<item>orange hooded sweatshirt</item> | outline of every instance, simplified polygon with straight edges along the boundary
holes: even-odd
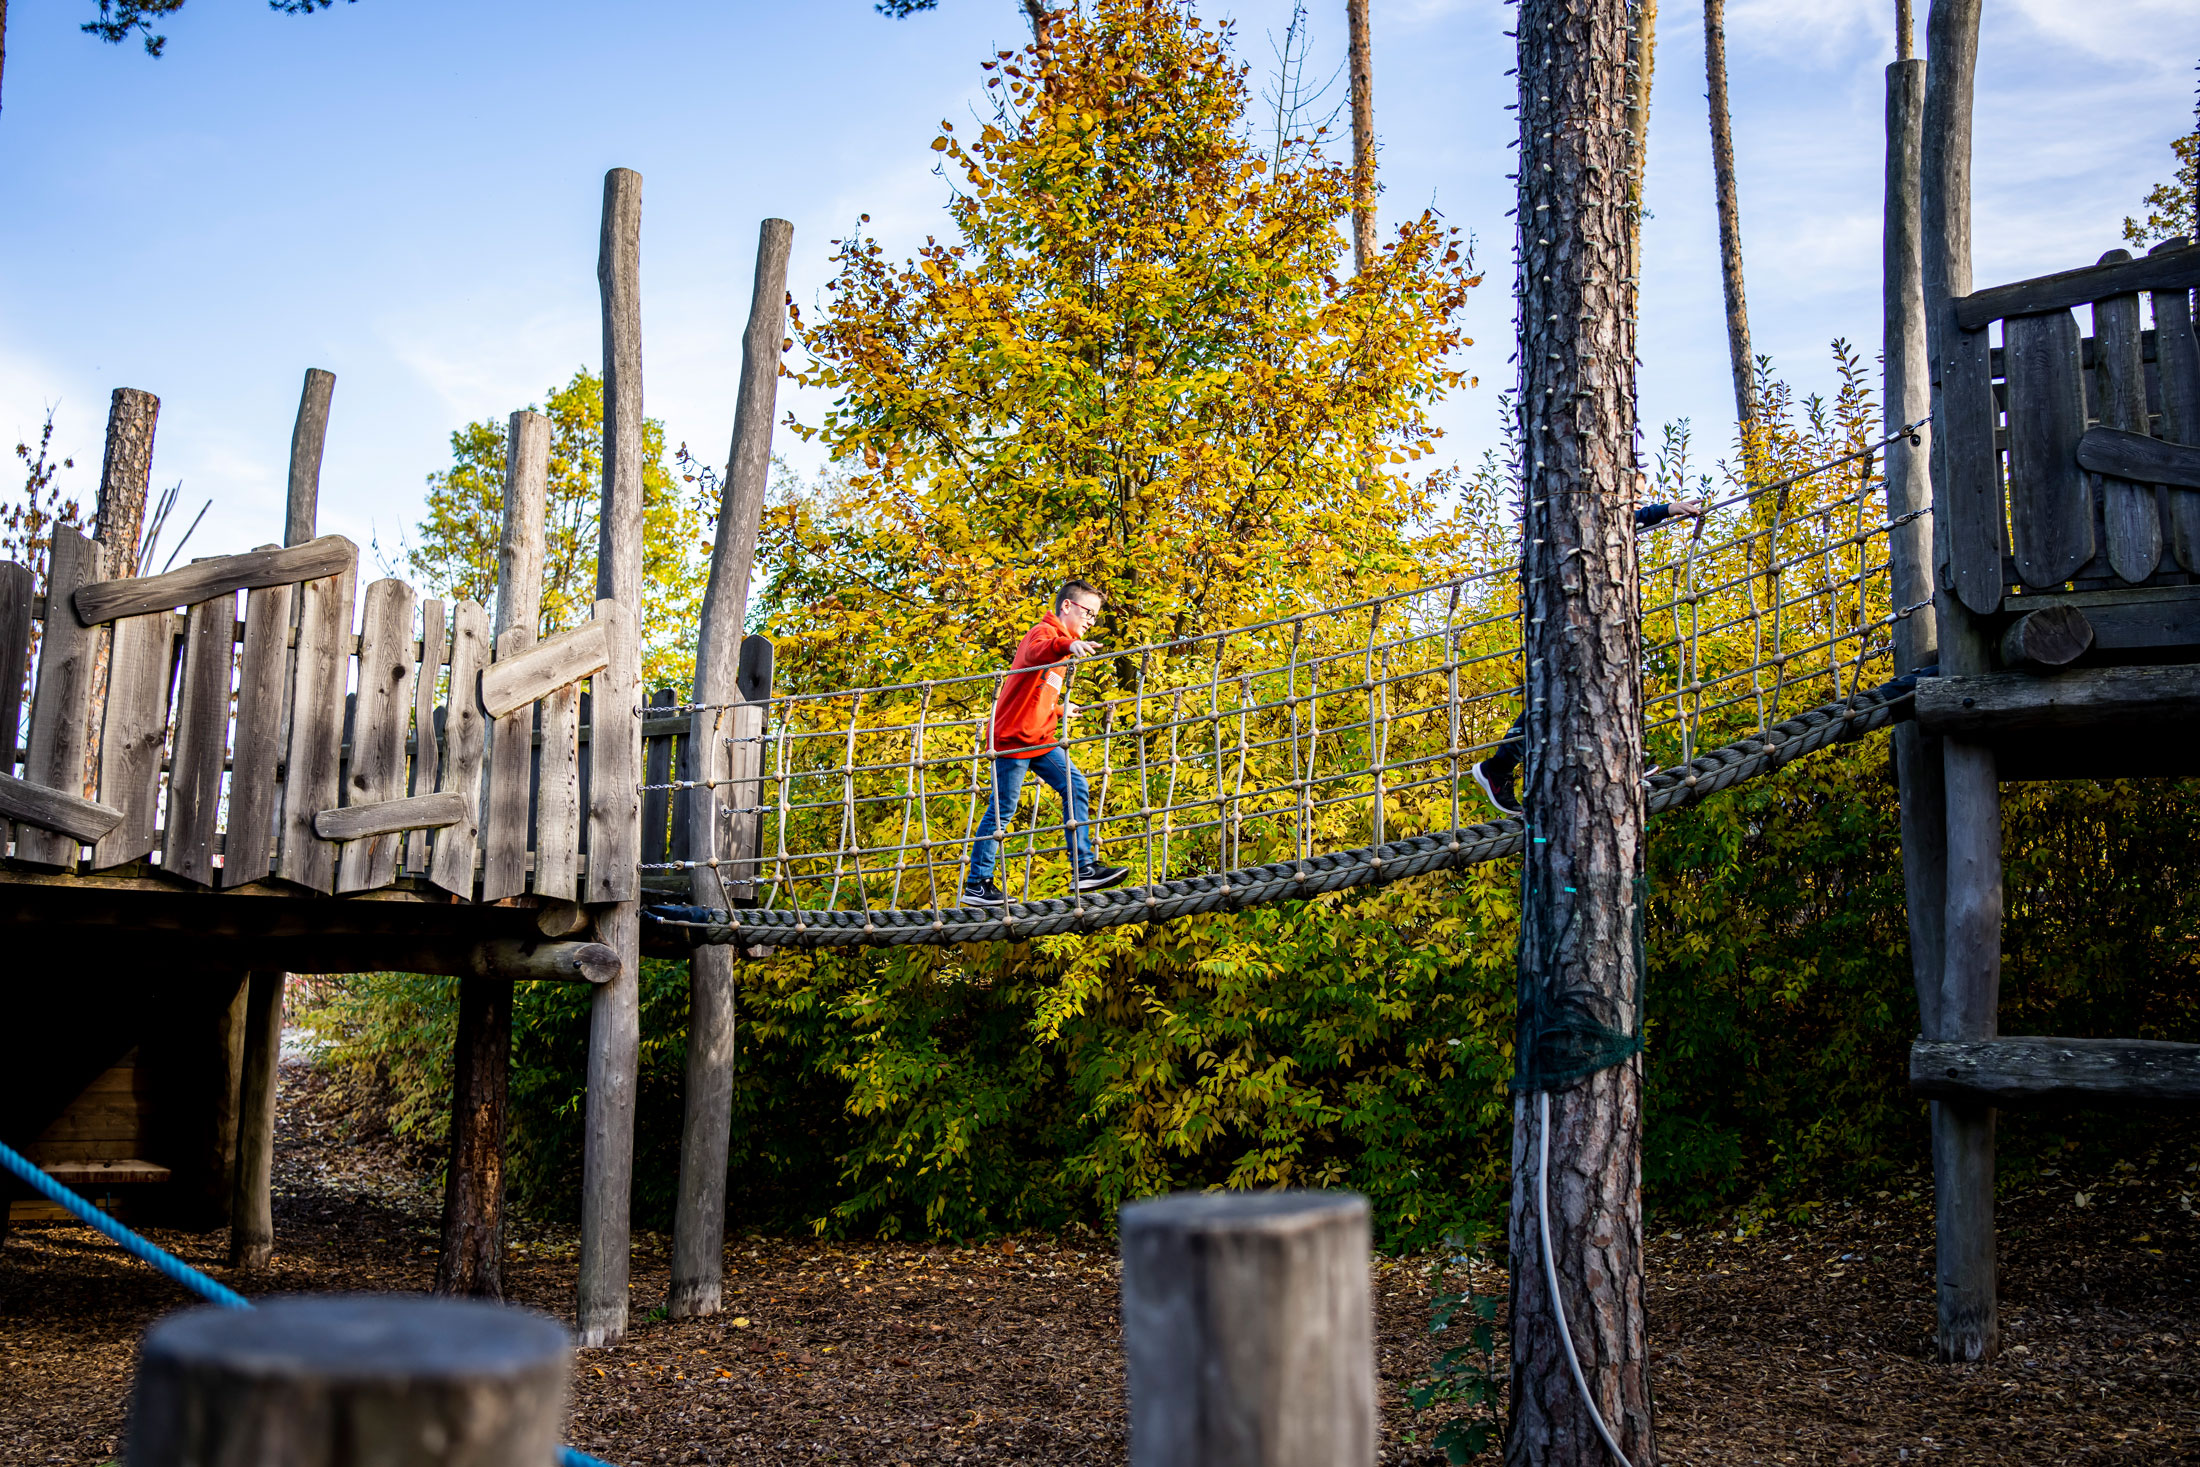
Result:
[[[1051,612],[1025,634],[1014,655],[1011,675],[1005,678],[994,707],[990,735],[991,751],[997,756],[1027,759],[1036,757],[1056,746],[1059,706],[1072,669],[1062,664],[1069,656],[1074,634]]]

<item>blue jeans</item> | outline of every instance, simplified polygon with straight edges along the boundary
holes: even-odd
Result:
[[[1074,866],[1081,870],[1093,860],[1087,824],[1089,818],[1087,781],[1059,746],[1031,758],[996,757],[993,762],[993,787],[987,810],[977,829],[972,849],[969,876],[973,882],[992,878],[999,852],[999,837],[1014,819],[1027,773],[1036,773],[1040,780],[1057,792],[1065,802]]]

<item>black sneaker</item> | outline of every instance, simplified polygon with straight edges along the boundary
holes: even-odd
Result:
[[[1513,775],[1510,771],[1492,772],[1487,761],[1472,767],[1473,778],[1491,804],[1505,815],[1516,816],[1523,813],[1523,808],[1515,793]]]
[[[965,907],[1001,907],[1006,905],[1005,894],[991,878],[972,878],[965,881],[959,897]]]
[[[1095,861],[1078,870],[1074,888],[1079,891],[1096,891],[1111,888],[1122,883],[1130,873],[1128,867],[1110,866]]]

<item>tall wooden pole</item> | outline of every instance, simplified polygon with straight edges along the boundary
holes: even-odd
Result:
[[[736,723],[726,706],[738,699],[739,658],[761,516],[770,481],[770,448],[786,310],[786,278],[792,238],[791,222],[767,218],[760,227],[750,314],[745,332],[732,440],[699,631],[693,699],[697,705],[691,748],[706,751],[694,766],[720,779],[743,749],[726,745]],[[710,944],[690,956],[691,997],[684,1091],[684,1117],[668,1311],[673,1318],[715,1313],[720,1309],[737,1008],[733,947]],[[693,860],[733,857],[729,788],[722,784],[693,792],[688,806]],[[693,902],[708,906],[730,906],[718,869],[705,865],[693,870]]]
[[[1724,0],[1705,0],[1704,13],[1707,89],[1717,211],[1720,231],[1722,281],[1738,422],[1745,427],[1755,420],[1753,363],[1746,307],[1738,214],[1738,190],[1732,142],[1723,23]]]
[[[1629,279],[1638,291],[1641,265],[1641,235],[1647,150],[1647,133],[1654,69],[1657,0],[1638,0],[1633,9],[1628,61],[1629,103],[1627,122],[1632,146],[1629,169]]]
[[[595,989],[592,1000],[582,1186],[582,1223],[577,1306],[577,1338],[583,1348],[613,1344],[626,1332],[629,1297],[630,1207],[639,1047],[639,903],[630,899],[600,905],[595,914],[598,939],[620,955],[620,977]],[[597,598],[616,600],[633,620],[634,642],[638,647],[642,585],[644,429],[639,293],[640,174],[620,167],[606,174],[598,271],[603,320],[604,476],[599,522]],[[614,687],[609,676],[595,679],[594,738],[629,736],[634,770],[640,768],[639,659],[634,660],[630,686]]]
[[[111,397],[100,485],[96,504],[93,537],[100,546],[100,574],[110,579],[137,576],[139,545],[148,495],[159,405],[156,395],[139,389],[116,388]],[[99,774],[100,733],[103,726],[114,630],[110,624],[94,628],[82,793],[94,795]]]
[[[1372,109],[1372,64],[1367,0],[1347,0],[1350,96],[1352,119],[1353,166],[1353,194],[1352,217],[1355,274],[1364,269],[1375,244],[1375,150]]]
[[[1955,322],[1952,301],[1971,290],[1971,138],[1980,0],[1932,0],[1927,21],[1927,70],[1921,144],[1921,274],[1936,419],[1942,411],[1945,374],[1957,354],[1975,350]],[[1989,747],[1949,737],[1942,748],[1947,847],[1943,963],[1935,1039],[1990,1039],[1997,1029],[2002,904],[1999,789],[1994,754]],[[1961,1102],[1936,1102],[1933,1107],[1939,1353],[1947,1360],[1979,1360],[1999,1352],[1994,1204],[1994,1109]],[[1939,665],[1950,674],[1980,674],[1990,668],[1986,631],[1951,592],[1941,587],[1936,595]],[[1937,497],[1949,479],[1943,464],[1948,436],[1934,436],[1933,488]],[[1936,500],[1936,543],[1950,522],[1942,504]]]
[[[239,1105],[238,1150],[231,1215],[230,1266],[249,1271],[264,1270],[273,1255],[272,1160],[284,993],[288,974],[278,971],[255,971],[248,976]],[[295,424],[289,466],[284,543],[296,546],[316,538],[319,481],[335,375],[317,367],[306,371]]]
[[[472,976],[459,979],[459,1011],[454,1051],[449,1156],[435,1293],[501,1299],[503,1164],[514,984],[510,978]],[[508,653],[506,634],[518,629],[521,642],[533,637],[539,624],[544,557],[550,423],[543,415],[522,409],[509,417],[493,640]],[[528,749],[513,744],[492,752],[519,766],[514,777],[524,789]]]
[[[1655,1462],[1649,1392],[1640,1195],[1641,1066],[1622,1038],[1640,1032],[1637,890],[1644,867],[1638,571],[1633,530],[1635,291],[1629,277],[1630,90],[1625,73],[1633,21],[1629,0],[1524,0],[1519,15],[1518,339],[1527,710],[1524,797],[1532,837],[1524,857],[1521,962],[1523,1087],[1517,1099],[1511,1220],[1513,1385],[1508,1464],[1605,1463],[1600,1419],[1632,1462]],[[1588,1013],[1620,1044],[1568,1070],[1553,1033],[1530,1033],[1533,1014]],[[1557,1297],[1538,1266],[1547,1244]],[[1588,1394],[1577,1385],[1567,1355],[1577,1356]],[[1535,1160],[1547,1145],[1548,1175]]]

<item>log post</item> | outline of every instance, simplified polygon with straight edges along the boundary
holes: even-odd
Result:
[[[1526,676],[1524,803],[1532,839],[1523,858],[1519,1038],[1510,1248],[1516,1262],[1551,1254],[1554,1270],[1512,1269],[1513,1377],[1507,1463],[1605,1463],[1607,1430],[1630,1462],[1656,1461],[1649,1394],[1640,1189],[1641,1059],[1639,891],[1644,865],[1638,570],[1633,520],[1639,473],[1633,458],[1636,288],[1630,277],[1629,0],[1524,0],[1519,13],[1518,339]],[[1530,1158],[1545,1143],[1553,1162],[1548,1209],[1535,1205]],[[1595,1036],[1580,1039],[1558,1016],[1594,1021]]]
[[[694,687],[696,767],[716,779],[732,766],[723,743],[736,725],[726,705],[739,700],[739,664],[755,550],[770,473],[770,448],[786,310],[785,284],[793,231],[789,221],[767,218],[760,227],[751,308],[745,335],[733,434],[698,641]],[[714,1314],[720,1307],[737,1006],[733,948],[709,944],[690,956],[691,1000],[684,1091],[684,1114],[668,1313],[674,1318]],[[726,844],[731,825],[727,785],[693,791],[689,804],[691,860],[725,859],[739,854]],[[707,906],[730,906],[718,869],[705,865],[693,871],[692,902]]]
[[[159,404],[158,396],[140,389],[117,388],[112,392],[93,536],[100,546],[101,574],[108,579],[138,576],[140,542],[149,487]],[[83,793],[90,798],[96,790],[114,627],[102,624],[94,632]]]
[[[1951,440],[1944,411],[1948,371],[1977,352],[1956,323],[1953,300],[1971,291],[1971,139],[1980,0],[1932,0],[1927,19],[1927,70],[1921,144],[1921,278],[1933,375],[1935,524],[1936,558],[1944,563],[1953,526],[1944,500]],[[2002,903],[1999,789],[1994,754],[1989,747],[1949,737],[1942,742],[1947,851],[1943,957],[1937,1026],[1925,1035],[1936,1041],[1991,1038],[1997,1023]],[[1994,1203],[1994,1110],[1984,1105],[1944,1100],[1933,1105],[1939,1353],[1944,1360],[1980,1360],[1998,1353]],[[1984,626],[1944,583],[1935,594],[1940,664],[1945,674],[1977,674],[1990,669]]]
[[[339,1467],[352,1463],[401,1462],[421,1467],[541,1467],[555,1460],[566,1408],[571,1351],[564,1329],[543,1315],[476,1302],[381,1295],[276,1298],[251,1311],[204,1307],[173,1314],[148,1331],[141,1348],[129,1419],[126,1459],[134,1467],[174,1467],[213,1462],[251,1462],[269,1467]]]
[[[513,978],[485,974],[460,977],[446,1189],[436,1293],[501,1299],[503,1170]],[[504,504],[493,634],[499,647],[515,629],[531,639],[539,624],[545,545],[549,422],[543,415],[524,410],[511,414],[508,425]],[[529,755],[528,739],[513,740],[503,720],[497,722],[488,764],[524,793]]]
[[[1378,1443],[1370,1272],[1370,1223],[1366,1199],[1353,1193],[1286,1192],[1182,1194],[1132,1203],[1120,1210],[1121,1310],[1130,1416],[1130,1460],[1134,1467],[1373,1467]]]
[[[632,899],[602,904],[596,911],[597,936],[621,955],[621,977],[594,990],[591,1012],[582,1186],[582,1220],[576,1314],[578,1343],[585,1348],[614,1344],[626,1333],[629,1299],[630,1206],[639,1056],[640,904]],[[644,427],[639,295],[640,174],[619,167],[606,174],[598,270],[603,322],[603,486],[599,520],[597,599],[614,600],[633,621],[634,646],[640,646],[639,610],[642,599]],[[633,740],[631,768],[640,768],[640,658],[617,687],[608,676],[595,680],[596,738],[614,737],[614,729]]]
[[[1926,63],[1911,56],[1906,14],[1898,24],[1898,48],[1904,55],[1886,70],[1886,145],[1883,242],[1884,431],[1889,435],[1930,415],[1931,401],[1919,230],[1920,155]],[[1945,899],[1945,814],[1940,741],[1906,721],[1895,728],[1894,741],[1912,971],[1922,1032],[1935,1032],[1943,957],[1942,928]],[[1937,633],[1932,612],[1931,517],[1925,515],[1891,530],[1889,552],[1897,672],[1909,672],[1937,661]],[[1918,431],[1918,445],[1899,437],[1887,445],[1884,471],[1885,509],[1890,523],[1930,507],[1930,423]]]
[[[231,1210],[230,1266],[250,1271],[266,1268],[273,1252],[272,1167],[276,1089],[279,1077],[281,1015],[287,973],[251,972],[246,984],[246,1009],[238,1113],[237,1154]],[[291,445],[284,543],[299,546],[317,538],[318,486],[335,375],[322,369],[307,369]]]

